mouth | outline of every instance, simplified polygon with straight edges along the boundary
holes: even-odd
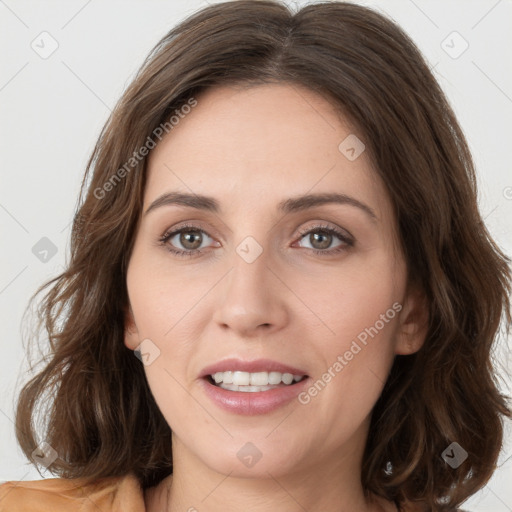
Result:
[[[301,370],[277,363],[273,365],[273,371],[271,371],[272,365],[267,365],[267,370],[262,372],[261,363],[257,369],[252,364],[251,373],[240,370],[240,364],[237,370],[230,370],[234,365],[224,363],[212,367],[204,372],[200,379],[204,393],[220,408],[230,413],[250,416],[270,413],[293,402],[297,397],[309,384],[312,379]],[[276,370],[281,369],[283,373]]]
[[[205,381],[214,386],[228,391],[256,393],[261,392],[268,391],[279,388],[291,388],[307,379],[309,375],[296,375],[288,373],[272,372],[259,372],[253,373],[238,371],[228,371],[226,372],[218,372],[212,375],[207,375],[203,377]]]

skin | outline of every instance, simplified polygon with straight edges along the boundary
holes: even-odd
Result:
[[[266,84],[248,88],[224,87],[210,89],[197,98],[198,104],[150,153],[143,211],[161,194],[173,191],[214,196],[222,206],[219,214],[178,205],[161,206],[141,216],[126,276],[130,307],[126,314],[125,345],[132,350],[148,337],[161,353],[145,370],[153,396],[173,432],[174,474],[144,494],[148,512],[251,510],[255,512],[285,512],[394,511],[393,503],[365,495],[359,478],[372,408],[379,397],[396,354],[411,354],[420,349],[425,337],[426,308],[421,294],[407,286],[405,262],[395,243],[397,226],[389,198],[365,151],[351,162],[337,148],[350,133],[365,138],[336,113],[329,101],[311,90],[285,84]],[[300,367],[316,381],[348,350],[358,334],[374,324],[396,302],[403,307],[306,406],[296,400],[270,413],[247,417],[222,410],[206,396],[199,385],[198,375],[205,366],[233,356],[249,360],[265,357]],[[375,211],[375,220],[359,208],[346,204],[326,204],[285,215],[275,209],[281,200],[307,193],[339,192],[355,198]],[[203,231],[196,242],[175,236],[162,246],[157,239],[188,221]],[[356,240],[351,248],[334,235],[325,242],[314,239],[318,223],[343,230]],[[253,263],[246,262],[235,249],[248,235],[254,238],[264,251]],[[263,455],[250,469],[238,459],[237,452],[250,441]],[[190,251],[199,246],[204,252],[182,259],[168,251],[167,247]],[[327,255],[314,254],[313,249],[327,251],[341,246],[343,251]],[[297,230],[315,230],[304,235]]]

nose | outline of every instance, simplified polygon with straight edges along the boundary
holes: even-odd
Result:
[[[255,337],[282,329],[287,323],[289,316],[286,299],[292,295],[284,283],[278,276],[278,272],[269,260],[264,250],[255,260],[249,263],[237,254],[234,255],[232,267],[217,288],[215,311],[213,317],[214,321],[225,330],[230,329],[239,337]]]

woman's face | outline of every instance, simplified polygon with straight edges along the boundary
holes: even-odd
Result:
[[[365,152],[364,137],[339,118],[328,101],[309,90],[285,84],[273,84],[244,89],[225,87],[208,90],[150,154],[143,210],[126,278],[131,309],[127,316],[125,345],[134,350],[141,342],[146,376],[156,401],[173,432],[174,458],[234,476],[279,475],[320,464],[334,467],[344,459],[358,462],[365,444],[371,411],[383,387],[395,355],[415,352],[420,344],[413,321],[415,302],[406,293],[406,266],[392,241],[397,229],[390,201]],[[206,367],[233,358],[249,362],[263,358],[299,369],[308,378],[282,390],[237,393],[212,386],[201,374]],[[320,197],[337,193],[339,201],[300,200],[302,196]],[[169,193],[189,196],[188,201],[172,202]],[[223,395],[229,405],[217,401]],[[227,366],[237,371],[235,362]],[[183,257],[171,251],[184,251]]]

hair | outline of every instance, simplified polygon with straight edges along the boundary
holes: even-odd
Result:
[[[374,408],[362,468],[363,489],[401,504],[413,500],[432,510],[451,510],[485,485],[494,471],[503,441],[503,418],[512,416],[505,396],[500,393],[493,352],[502,325],[510,333],[510,260],[492,239],[478,211],[475,169],[465,137],[446,98],[415,44],[395,23],[372,9],[351,3],[329,2],[307,5],[295,13],[274,0],[241,0],[210,5],[177,24],[151,51],[104,126],[85,170],[72,228],[70,256],[64,271],[37,289],[29,303],[46,290],[38,308],[38,329],[44,325],[51,351],[43,367],[22,387],[16,407],[16,436],[28,459],[41,438],[57,451],[59,458],[48,468],[52,474],[65,478],[84,477],[91,480],[134,472],[143,488],[155,485],[172,472],[171,431],[149,388],[142,364],[124,344],[125,313],[129,305],[126,283],[126,272],[141,212],[148,158],[131,160],[156,129],[166,123],[172,112],[208,88],[225,85],[289,84],[304,87],[323,95],[360,130],[376,172],[382,178],[394,209],[409,282],[417,284],[428,301],[428,330],[422,349],[410,356],[396,356],[390,375]],[[455,470],[440,455],[454,440],[468,452],[468,458]],[[34,416],[45,403],[49,407],[42,438],[37,435]]]

